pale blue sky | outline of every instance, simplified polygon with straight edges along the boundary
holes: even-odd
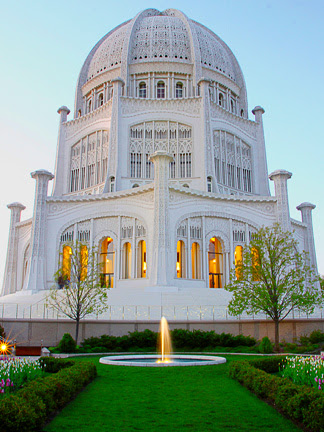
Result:
[[[140,11],[147,8],[165,9],[170,8],[180,9],[189,17],[208,27],[222,38],[230,47],[239,61],[246,80],[250,115],[253,107],[260,104],[265,110],[264,121],[269,173],[280,168],[291,171],[294,175],[288,184],[291,216],[300,221],[300,214],[295,207],[306,200],[317,205],[313,213],[314,230],[319,271],[324,275],[324,228],[322,222],[324,215],[324,198],[321,176],[324,170],[324,150],[323,111],[324,27],[322,22],[324,13],[324,2],[319,0],[255,0],[145,1],[60,1],[21,1],[2,2],[0,34],[1,48],[1,67],[0,142],[1,160],[0,181],[2,185],[0,203],[0,284],[2,280],[7,243],[10,211],[5,207],[8,203],[19,201],[27,207],[23,214],[23,220],[32,216],[35,183],[30,177],[30,172],[42,168],[54,172],[58,123],[59,117],[56,111],[59,106],[66,105],[73,110],[75,86],[80,69],[89,51],[102,36],[119,24],[133,17]]]

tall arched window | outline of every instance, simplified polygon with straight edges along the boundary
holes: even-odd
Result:
[[[113,176],[111,176],[109,180],[109,190],[110,192],[114,192],[115,190],[115,177]]]
[[[103,105],[104,101],[103,100],[103,93],[100,93],[99,96],[98,101],[98,105],[99,107]]]
[[[123,247],[123,256],[122,277],[123,279],[127,279],[131,278],[131,244],[128,242],[126,242]]]
[[[137,277],[140,278],[146,278],[147,270],[146,250],[146,243],[143,239],[138,243],[137,258]]]
[[[210,238],[208,254],[209,270],[209,288],[222,288],[223,284],[223,262],[222,247],[220,242],[216,237]]]
[[[192,271],[192,279],[201,279],[201,266],[200,249],[200,245],[196,242],[195,241],[192,245],[191,251]]]
[[[145,82],[141,82],[139,85],[139,97],[142,98],[146,98],[146,84]]]
[[[87,113],[90,113],[91,111],[92,106],[91,99],[88,101],[87,109]]]
[[[62,276],[64,280],[70,280],[71,276],[71,260],[72,250],[70,246],[63,246],[62,263]]]
[[[157,96],[158,100],[160,98],[164,99],[165,97],[165,83],[163,81],[159,81],[157,84]]]
[[[252,280],[255,281],[259,281],[260,279],[260,258],[259,251],[256,247],[252,247],[251,251],[252,261]]]
[[[234,255],[235,261],[235,273],[237,281],[242,279],[242,268],[241,266],[243,262],[243,247],[239,245],[237,246],[236,246]]]
[[[182,98],[183,96],[183,84],[181,82],[177,82],[176,85],[176,98]]]
[[[209,177],[207,177],[207,192],[212,192],[212,179],[209,175]]]
[[[219,105],[222,106],[223,106],[224,102],[224,98],[222,93],[219,93],[218,102]]]
[[[180,239],[177,243],[177,262],[176,264],[177,278],[185,278],[186,276],[186,270],[185,261],[186,263],[185,247],[184,242]]]
[[[81,281],[85,280],[86,276],[87,278],[88,264],[88,249],[86,245],[81,245],[80,250],[80,277]]]
[[[100,258],[101,268],[101,286],[110,287],[112,288],[114,283],[114,246],[112,237],[107,237],[102,241],[101,248]]]

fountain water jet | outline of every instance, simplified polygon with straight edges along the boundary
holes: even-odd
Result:
[[[152,367],[177,366],[191,366],[214,365],[222,363],[226,363],[226,359],[222,357],[199,355],[172,355],[172,345],[168,323],[165,317],[162,317],[160,324],[160,354],[152,355],[134,355],[112,356],[104,357],[100,358],[99,362],[104,364],[126,366],[148,366]]]

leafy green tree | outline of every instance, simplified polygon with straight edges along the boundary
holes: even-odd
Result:
[[[298,309],[303,312],[312,313],[315,306],[321,303],[321,293],[317,287],[319,279],[313,268],[309,264],[309,259],[305,252],[299,253],[297,249],[298,242],[294,238],[292,233],[282,231],[278,223],[271,227],[264,227],[254,234],[249,244],[243,248],[242,259],[237,263],[230,276],[230,283],[225,288],[234,294],[228,306],[229,312],[233,315],[239,315],[243,313],[252,314],[263,312],[274,321],[275,329],[275,349],[279,351],[279,323],[284,320],[293,309]]]
[[[108,288],[102,285],[100,276],[101,268],[98,259],[98,251],[93,247],[90,251],[87,245],[80,242],[68,243],[63,246],[63,250],[60,255],[60,267],[54,276],[56,283],[51,289],[47,297],[47,306],[68,317],[76,322],[75,342],[78,343],[79,325],[81,320],[86,316],[93,313],[100,314],[107,310],[108,306],[107,302]]]

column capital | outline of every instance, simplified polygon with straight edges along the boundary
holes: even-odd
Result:
[[[12,210],[16,209],[20,211],[24,210],[26,207],[22,204],[18,202],[13,202],[15,203],[11,203],[7,205],[7,208],[11,210]]]
[[[287,180],[291,178],[292,177],[292,173],[282,169],[280,169],[273,172],[269,175],[269,179],[273,181],[278,177],[280,176],[287,179]]]
[[[61,106],[57,111],[60,115],[60,123],[63,123],[67,121],[67,117],[70,113],[70,109],[69,108],[65,106]]]
[[[48,179],[48,181],[52,180],[54,177],[54,175],[48,171],[43,169],[39,170],[37,170],[31,173],[31,177],[34,179],[37,179],[39,177],[43,177]]]
[[[168,153],[167,152],[162,150],[159,150],[152,154],[149,159],[154,162],[154,161],[162,159],[166,159],[168,163],[174,160],[173,156],[172,156]]]
[[[296,207],[297,210],[302,211],[304,209],[310,209],[311,211],[316,208],[316,205],[313,204],[308,202],[304,202],[302,203]]]
[[[255,121],[259,123],[262,123],[262,116],[265,112],[265,110],[260,106],[256,106],[252,111],[255,117]]]

